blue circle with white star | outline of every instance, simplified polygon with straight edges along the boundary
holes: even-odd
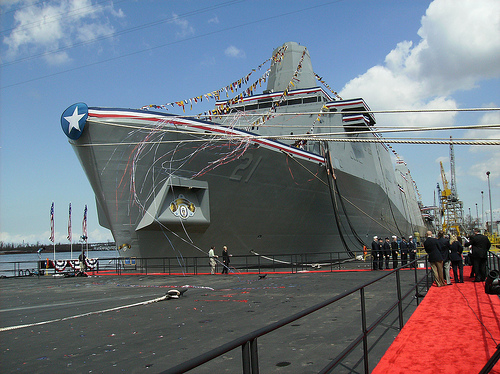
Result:
[[[77,103],[72,105],[65,110],[61,116],[61,124],[63,131],[67,137],[73,140],[76,140],[82,135],[88,115],[88,106],[84,103]]]

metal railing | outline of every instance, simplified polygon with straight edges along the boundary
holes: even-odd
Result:
[[[500,255],[491,251],[489,251],[487,257],[487,266],[489,271],[493,270],[500,271]]]
[[[311,269],[328,271],[339,270],[351,267],[356,264],[370,269],[369,257],[366,261],[348,257],[345,251],[340,252],[316,253],[261,255],[256,254],[246,255],[235,255],[230,257],[231,261],[229,268],[229,273],[245,273],[280,272],[295,273]],[[88,272],[92,274],[139,274],[148,275],[158,273],[172,275],[192,274],[197,275],[210,273],[210,265],[207,256],[201,257],[167,257],[145,258],[135,257],[99,258],[97,266]],[[56,270],[52,260],[33,260],[29,261],[23,261],[3,262],[4,267],[10,267],[10,270],[2,270],[2,276],[28,276],[33,275],[64,274],[68,275],[76,273],[74,269],[68,268],[63,271]],[[217,259],[216,272],[220,273],[224,267],[221,256]],[[359,252],[358,257],[363,256],[363,252]]]
[[[288,254],[260,255],[256,254],[248,255],[236,255],[230,257],[229,272],[240,272],[247,273],[254,272],[258,273],[265,272],[275,272],[280,271],[285,272],[294,273],[310,269],[318,269],[329,270],[342,269],[347,263],[355,261],[355,258],[347,258],[345,250],[341,252]],[[146,258],[130,258],[128,266],[122,258],[122,266],[119,266],[120,272],[138,272],[146,274],[157,273],[170,274],[168,275],[188,273],[197,275],[210,272],[210,266],[207,256],[201,257],[168,257]],[[215,272],[220,273],[224,267],[220,257],[215,261],[217,262]]]
[[[391,313],[397,309],[399,325],[399,330],[404,326],[403,301],[409,297],[416,299],[418,305],[424,289],[426,293],[433,282],[427,265],[427,257],[425,257],[425,268],[419,270],[417,266],[413,266],[414,280],[412,286],[403,294],[400,273],[402,269],[412,266],[417,260],[411,262],[406,265],[389,272],[385,272],[379,277],[334,297],[319,303],[302,311],[247,334],[178,365],[161,372],[167,374],[183,373],[205,364],[235,349],[241,348],[242,374],[259,374],[259,361],[257,340],[262,337],[335,303],[349,296],[359,293],[361,314],[360,322],[362,333],[355,338],[346,348],[318,372],[321,373],[328,373],[335,368],[355,349],[362,343],[363,355],[363,365],[365,374],[370,372],[368,356],[370,349],[368,342],[368,337]],[[381,315],[368,326],[367,321],[366,299],[365,291],[368,286],[372,285],[395,274],[397,300],[388,306],[386,310],[378,311]],[[425,272],[419,279],[417,274]]]

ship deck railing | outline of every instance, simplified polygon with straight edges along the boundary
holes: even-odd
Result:
[[[364,269],[371,269],[373,260],[370,251],[362,251],[349,254],[344,251],[331,251],[333,252],[261,255],[255,254],[231,256],[228,270],[228,274],[248,273],[255,273],[259,274],[275,272],[288,273],[295,273],[314,270],[329,271]],[[86,269],[87,274],[98,275],[111,275],[134,274],[149,275],[154,274],[177,275],[197,275],[210,274],[211,270],[207,256],[150,257],[146,258],[121,256],[123,257],[98,257],[95,267]],[[78,274],[79,269],[72,268],[68,265],[63,269],[57,267],[51,258],[34,260],[3,262],[0,277],[12,277],[54,275],[61,275],[72,276]],[[216,260],[216,273],[221,273],[224,266],[221,255]],[[63,257],[58,252],[58,258]]]
[[[344,250],[339,252],[262,255],[239,255],[231,256],[228,270],[228,274],[296,273],[311,271],[320,271],[325,272],[338,271],[373,270],[373,258],[370,251],[353,253],[353,257],[348,255]],[[204,275],[212,273],[207,256],[198,256],[196,257],[159,257],[151,258],[129,257],[107,257],[98,258],[94,267],[85,270],[87,275],[153,275],[157,274],[166,275]],[[30,261],[20,261],[4,262],[0,273],[0,277],[16,277],[54,275],[65,276],[79,276],[79,270],[67,267],[63,270],[57,269],[52,260],[32,260]],[[490,250],[488,258],[488,269],[500,271],[500,255]],[[424,260],[425,252],[419,250],[417,254],[417,260],[414,265],[418,268],[424,268],[426,265]],[[215,273],[220,275],[225,266],[222,261],[222,255],[216,259],[216,266]],[[471,265],[469,257],[464,255],[464,265]],[[392,267],[392,257],[389,263]],[[398,258],[400,265],[402,260]]]

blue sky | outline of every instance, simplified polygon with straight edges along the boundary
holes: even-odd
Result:
[[[51,203],[55,202],[56,242],[66,243],[68,204],[73,203],[73,238],[80,236],[84,205],[88,204],[89,241],[112,240],[110,232],[98,225],[94,195],[81,167],[60,126],[60,116],[67,107],[76,102],[84,102],[91,106],[133,108],[182,100],[216,90],[244,76],[271,56],[273,49],[288,41],[295,41],[307,47],[316,73],[344,98],[363,97],[372,110],[413,109],[499,108],[500,98],[500,2],[496,0],[374,1],[370,0],[250,1],[229,0],[207,1],[133,1],[69,0],[25,1],[5,0],[1,2],[0,177],[0,241],[49,244],[50,228],[49,214]],[[500,146],[455,146],[457,189],[467,215],[469,207],[475,219],[477,203],[479,216],[490,213],[486,170],[491,172],[490,178],[494,221],[500,219]],[[441,183],[439,160],[443,162],[449,179],[449,145],[396,145],[392,146],[408,164],[424,203],[432,206],[437,182]],[[500,124],[499,111],[489,112],[391,115],[377,114],[377,126],[420,126],[425,127]],[[449,130],[413,135],[442,138],[500,139],[500,130]],[[210,109],[213,103],[194,106],[193,114]]]

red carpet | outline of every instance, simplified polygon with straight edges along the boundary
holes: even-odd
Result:
[[[441,373],[445,374],[462,373],[479,373],[496,350],[496,346],[500,343],[500,299],[498,295],[489,295],[484,292],[484,282],[475,283],[469,279],[470,267],[464,267],[465,283],[460,283],[438,288],[433,286],[403,328],[371,374],[404,373]],[[490,373],[500,374],[500,361]]]

